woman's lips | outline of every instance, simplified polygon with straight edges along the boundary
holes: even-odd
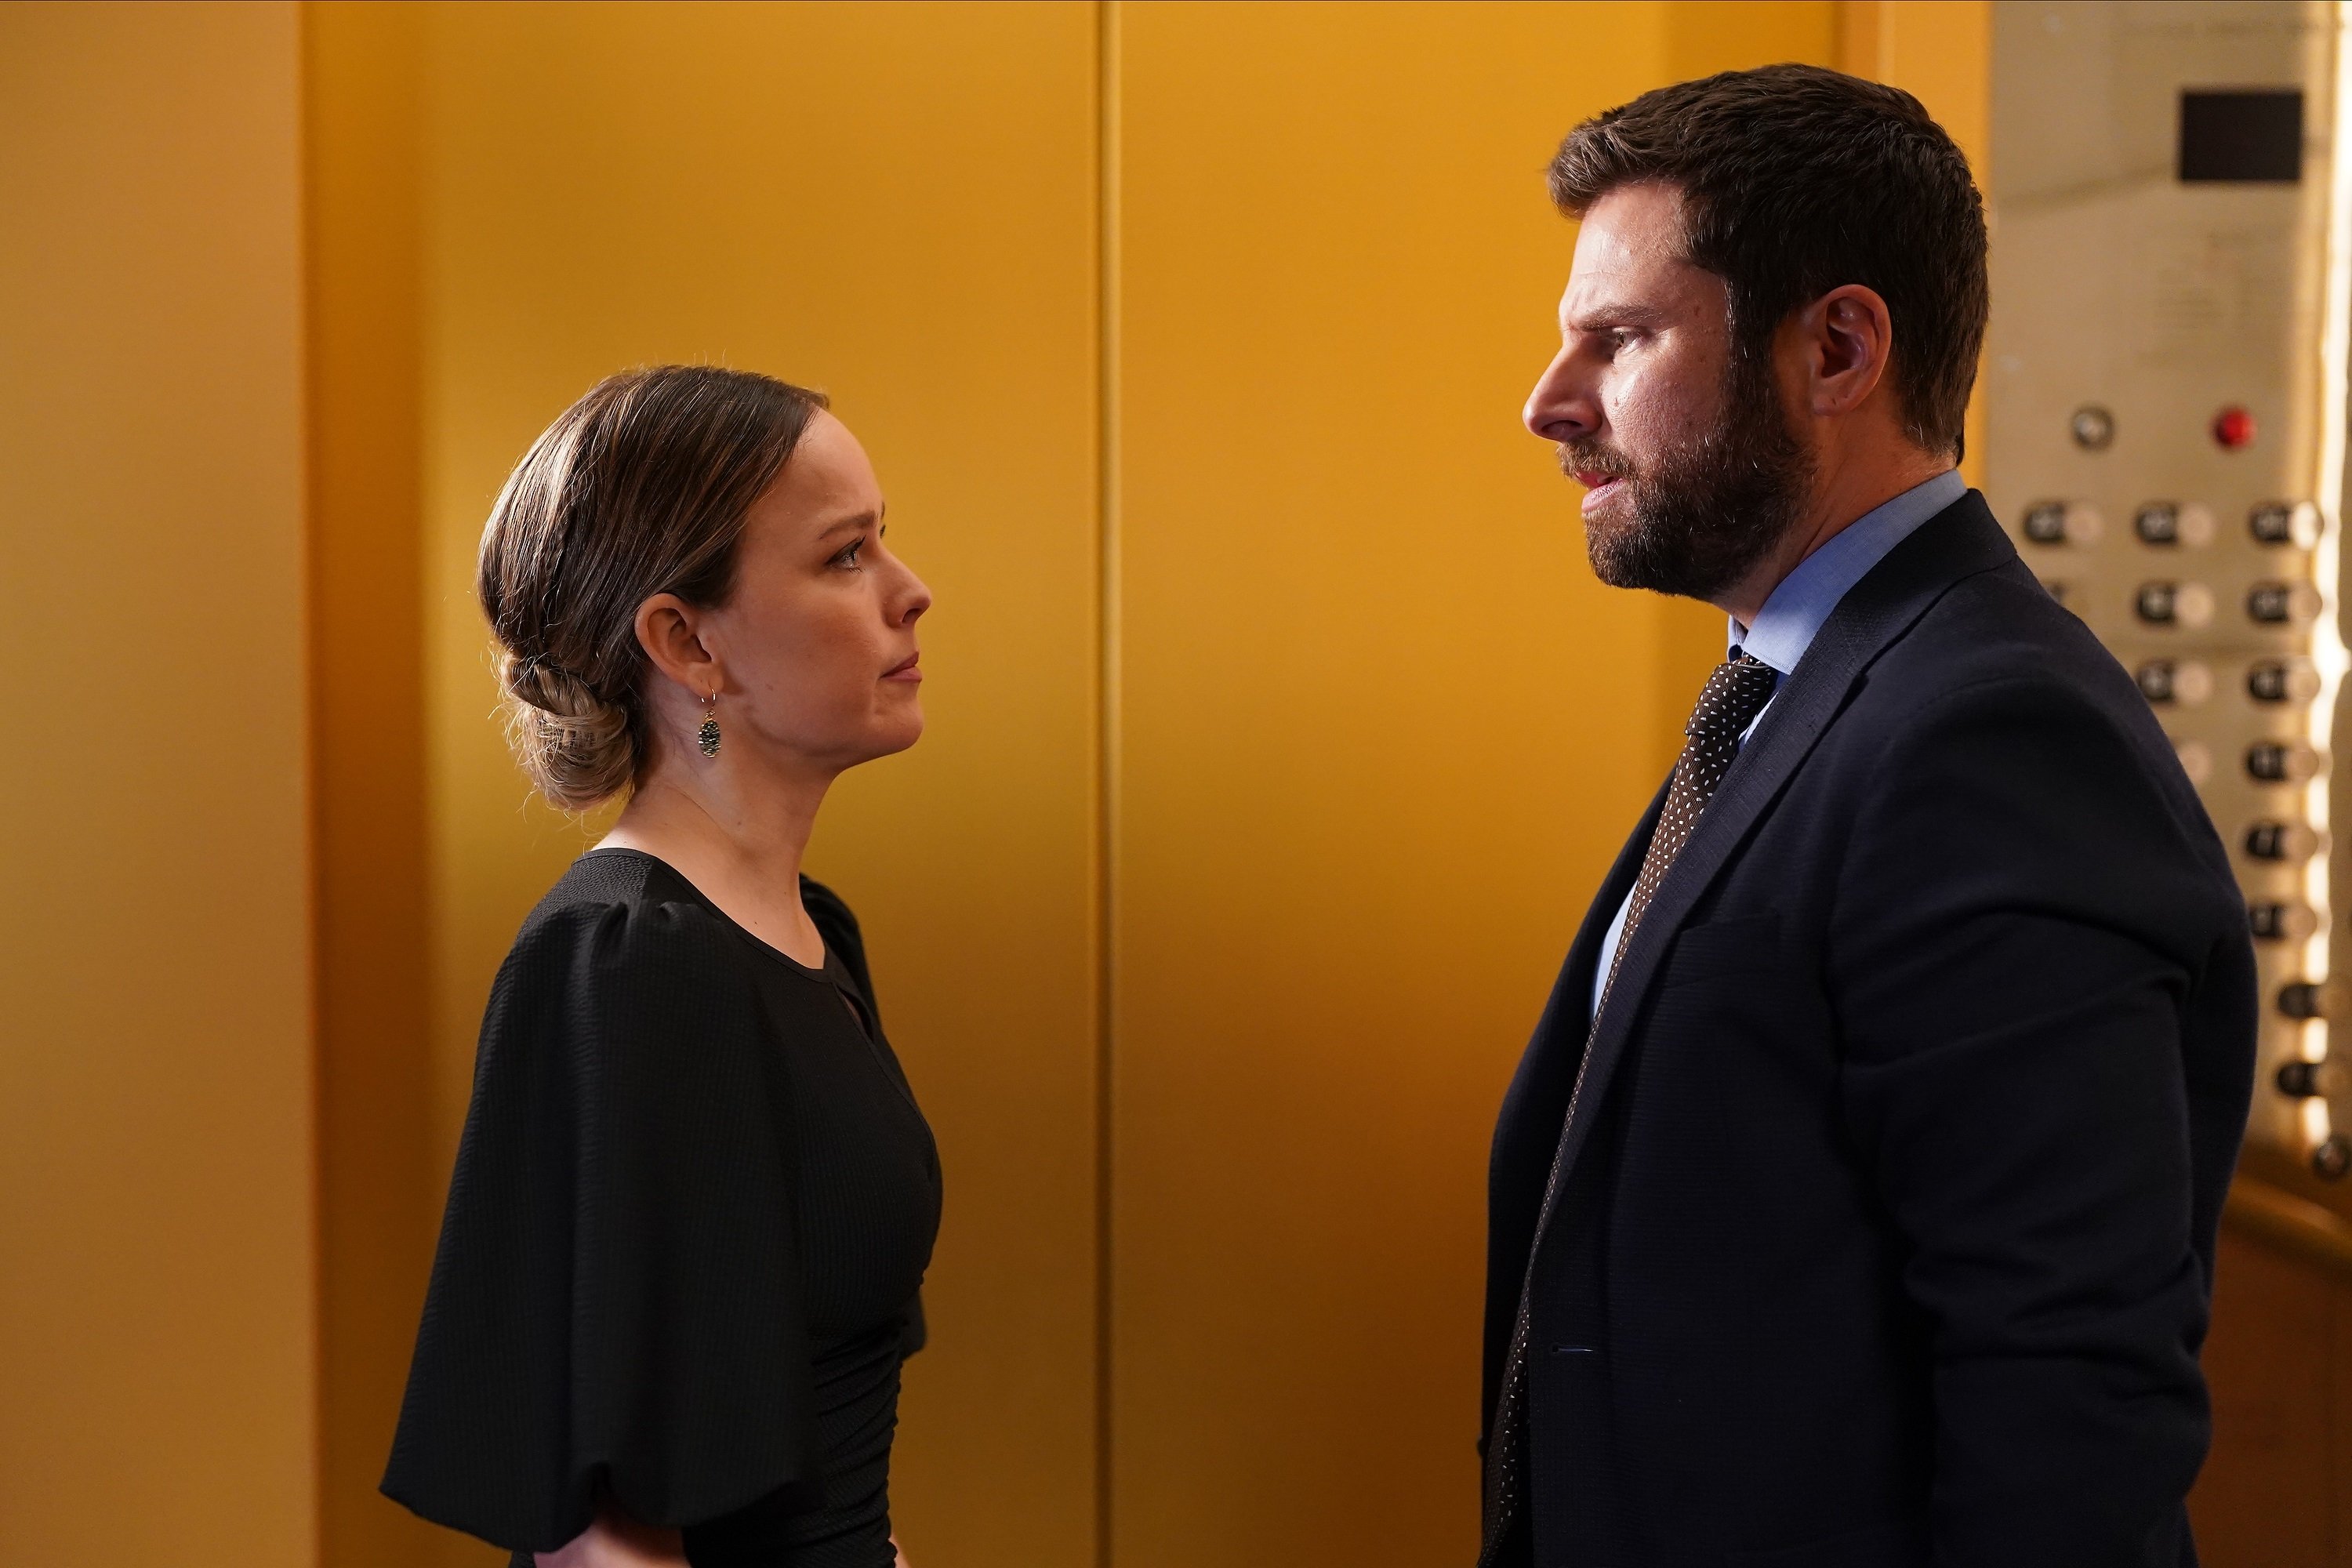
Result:
[[[919,653],[908,656],[906,659],[885,673],[883,679],[919,682],[923,679],[919,667]]]

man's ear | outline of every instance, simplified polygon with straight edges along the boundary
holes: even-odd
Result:
[[[634,623],[635,636],[655,670],[699,700],[718,692],[723,685],[723,672],[701,639],[701,612],[675,595],[664,592],[651,596],[639,605]]]
[[[1817,417],[1832,417],[1850,413],[1868,399],[1885,378],[1895,348],[1891,315],[1882,297],[1865,286],[1851,283],[1832,290],[1810,305],[1801,316],[1805,341],[1811,412]]]

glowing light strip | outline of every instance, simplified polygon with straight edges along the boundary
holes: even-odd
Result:
[[[2352,159],[2345,133],[2348,97],[2352,97],[2352,51],[2344,47],[2347,25],[2352,22],[2352,0],[2336,0],[2332,49],[2334,68],[2321,346],[2323,373],[2316,500],[2323,521],[2311,565],[2323,606],[2313,626],[2311,657],[2320,685],[2306,716],[2310,743],[2322,759],[2330,759],[2335,704],[2352,656],[2348,655],[2338,621],[2347,410],[2352,374]],[[2317,919],[2305,948],[2305,974],[2313,981],[2325,980],[2329,975],[2332,919],[2328,870],[2333,850],[2322,849],[2305,865],[2305,902]],[[2329,829],[2329,768],[2323,764],[2305,787],[2305,821],[2322,836]],[[2303,1100],[2304,1132],[2314,1145],[2328,1137],[2332,1120],[2324,1096]],[[2302,1045],[2305,1059],[2319,1060],[2327,1053],[2327,1025],[2317,1018],[2305,1025]]]

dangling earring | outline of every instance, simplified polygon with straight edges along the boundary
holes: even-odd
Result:
[[[721,741],[720,728],[715,715],[717,694],[715,690],[705,697],[706,711],[698,729],[697,738],[698,747],[706,757],[716,757],[719,752]]]

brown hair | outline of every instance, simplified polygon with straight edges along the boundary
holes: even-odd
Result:
[[[783,467],[825,397],[761,374],[711,367],[669,365],[635,370],[604,380],[562,414],[534,443],[509,478],[484,531],[478,568],[478,595],[498,644],[509,738],[520,765],[542,795],[560,807],[582,810],[632,787],[648,758],[644,685],[647,661],[635,633],[635,615],[645,599],[666,591],[697,605],[722,604],[731,588],[747,511]]]
[[[1648,180],[1674,185],[1683,195],[1687,259],[1727,281],[1735,355],[1750,363],[1768,354],[1774,332],[1790,311],[1848,282],[1870,287],[1885,300],[1896,336],[1889,374],[1909,439],[1927,452],[1959,455],[1964,416],[1988,316],[1987,231],[1981,200],[1961,152],[1911,94],[1815,66],[1779,65],[1717,75],[1654,89],[1575,128],[1549,166],[1549,193],[1562,211],[1580,217],[1607,191]]]

